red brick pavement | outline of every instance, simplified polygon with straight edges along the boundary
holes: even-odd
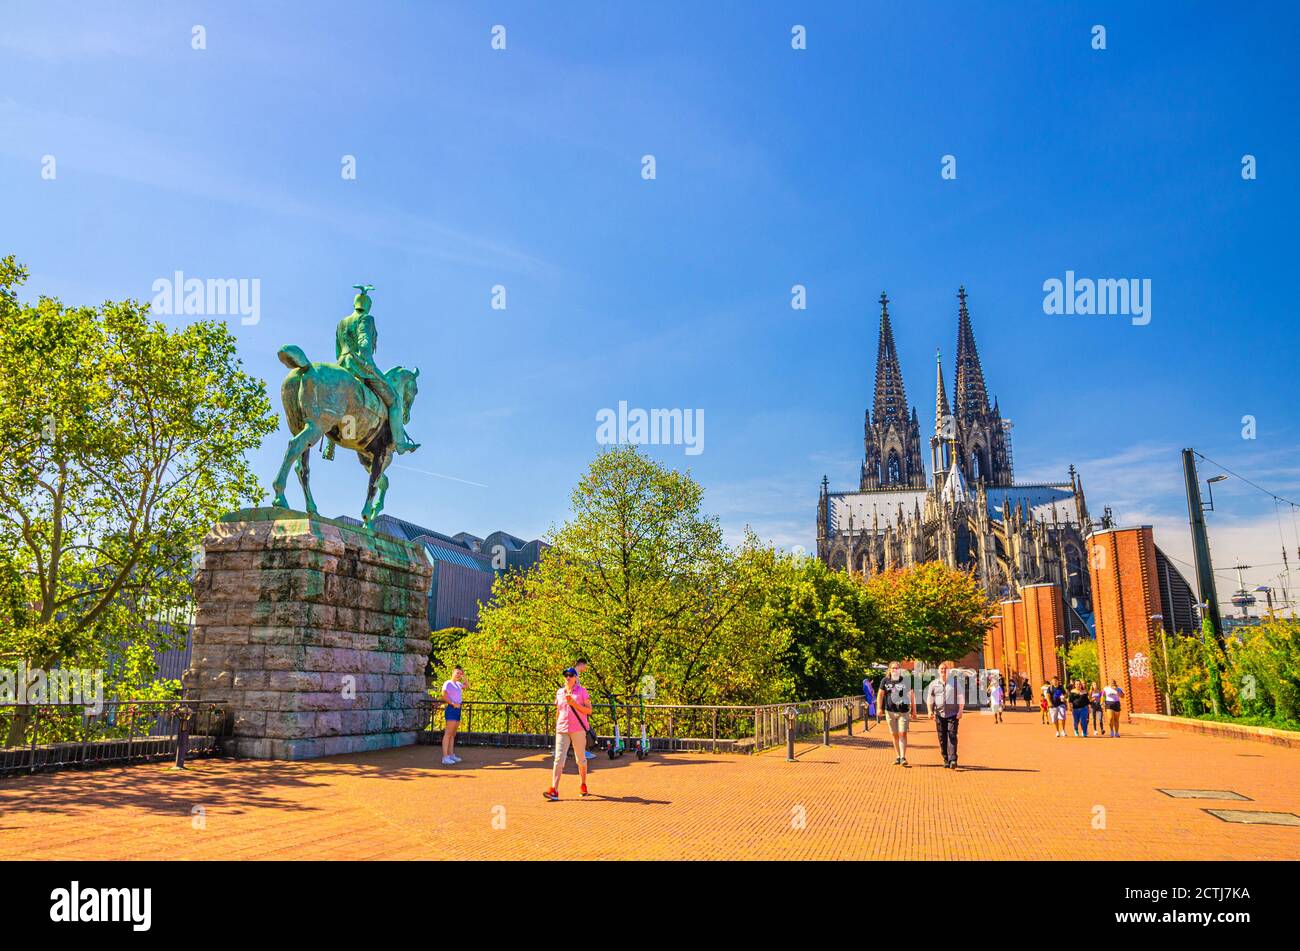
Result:
[[[589,780],[594,797],[580,801],[572,760],[556,804],[540,796],[549,779],[549,757],[540,751],[465,748],[460,766],[442,767],[437,747],[424,746],[296,763],[199,760],[183,773],[150,765],[0,779],[0,858],[298,858],[325,859],[412,858],[937,858],[1294,859],[1300,856],[1300,827],[1230,825],[1202,811],[1218,807],[1300,812],[1300,750],[1130,725],[1121,739],[1056,739],[1035,712],[1009,712],[1002,726],[975,712],[963,719],[960,771],[940,769],[932,722],[914,723],[913,769],[896,767],[882,726],[849,739],[839,733],[829,748],[802,745],[797,763],[786,763],[783,749],[754,756],[688,753],[596,761]],[[1244,803],[1171,799],[1156,787],[1231,789],[1255,801]]]

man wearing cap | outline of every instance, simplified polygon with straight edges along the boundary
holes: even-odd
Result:
[[[563,671],[565,684],[556,691],[556,743],[551,786],[543,795],[549,800],[559,800],[558,787],[569,748],[573,748],[580,775],[580,791],[582,796],[587,796],[587,762],[585,756],[586,730],[592,710],[589,694],[578,681],[578,671],[571,666]]]

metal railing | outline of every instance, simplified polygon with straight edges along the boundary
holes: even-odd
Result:
[[[825,745],[830,745],[830,732],[844,727],[851,736],[855,721],[861,721],[864,733],[872,727],[872,720],[866,713],[865,696],[855,695],[822,700],[765,705],[755,708],[755,729],[754,740],[755,752],[786,744],[791,738],[796,742],[813,738]]]
[[[105,701],[96,709],[80,704],[32,704],[0,703],[0,776],[35,772],[39,770],[176,759],[177,765],[183,765],[185,757],[220,754],[222,741],[228,735],[229,725],[223,704],[198,701]]]
[[[651,751],[757,752],[787,742],[788,710],[796,710],[795,732],[800,738],[814,734],[829,743],[829,731],[847,727],[851,734],[853,721],[860,720],[868,730],[871,722],[863,719],[863,697],[857,696],[818,701],[757,706],[618,703],[614,714],[608,703],[595,702],[589,724],[603,740],[613,740],[615,715],[624,743],[641,739],[643,722]],[[552,702],[465,700],[456,742],[471,745],[535,748],[548,748],[554,743],[556,707]],[[440,732],[443,703],[434,700],[427,711],[424,730],[428,733]]]

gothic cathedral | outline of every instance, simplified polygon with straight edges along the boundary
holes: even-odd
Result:
[[[1091,627],[1091,597],[1083,537],[1090,526],[1081,481],[1071,465],[1067,483],[1014,483],[1009,420],[1002,418],[996,398],[990,403],[963,288],[958,291],[957,338],[953,398],[950,404],[940,360],[936,359],[934,432],[929,441],[932,480],[927,480],[922,454],[918,414],[908,403],[894,339],[887,297],[882,293],[874,401],[864,420],[864,455],[858,492],[831,492],[824,477],[817,512],[817,556],[831,566],[865,575],[932,560],[973,571],[988,596],[996,602],[1029,584],[1048,582],[1060,585],[1072,625]]]

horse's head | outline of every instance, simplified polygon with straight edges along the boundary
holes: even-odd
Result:
[[[404,407],[403,422],[409,422],[410,410],[418,392],[417,378],[420,372],[418,368],[413,370],[398,366],[389,370],[385,375],[388,380],[401,395]]]

